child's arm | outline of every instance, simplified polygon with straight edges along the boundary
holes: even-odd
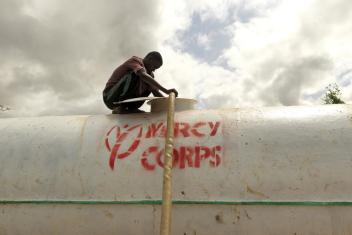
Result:
[[[165,97],[158,91],[160,90],[158,90],[154,89],[156,90],[152,90],[153,95],[156,97]]]
[[[178,96],[178,91],[177,93],[176,89],[167,89],[162,86],[149,75],[144,69],[139,69],[136,74],[145,82],[150,85],[153,89],[154,90],[160,90],[166,94],[171,94],[169,93],[174,92],[176,97]]]

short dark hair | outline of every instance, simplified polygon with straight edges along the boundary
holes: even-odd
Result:
[[[160,53],[156,51],[151,51],[153,52],[149,52],[145,57],[146,58],[152,58],[152,59],[157,61],[160,62],[160,67],[163,63],[163,60],[161,55]]]

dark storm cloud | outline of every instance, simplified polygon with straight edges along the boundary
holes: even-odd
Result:
[[[261,98],[269,104],[292,105],[299,105],[299,100],[302,94],[302,87],[311,85],[313,83],[317,83],[322,74],[323,74],[333,68],[333,63],[329,59],[322,57],[306,57],[308,58],[303,58],[294,63],[290,64],[286,66],[282,70],[274,79],[271,85],[270,85],[265,89],[261,92]]]
[[[68,112],[75,109],[87,113],[101,105],[100,97],[101,91],[112,71],[121,61],[132,55],[142,55],[156,46],[153,29],[158,23],[158,0],[150,1],[137,0],[123,1],[114,1],[110,0],[100,1],[59,1],[53,2],[55,9],[41,17],[34,17],[25,13],[24,9],[32,1],[10,0],[1,0],[0,5],[0,103],[8,104],[16,109],[29,108],[36,114],[34,107],[23,107],[23,100],[34,94],[44,92],[48,93],[48,102],[40,105],[47,105],[52,114],[65,113],[65,109],[53,109],[49,102],[54,98],[58,100],[60,107],[69,104]],[[90,98],[95,101],[93,106],[80,105],[80,100]]]

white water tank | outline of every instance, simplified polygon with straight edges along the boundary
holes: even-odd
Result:
[[[172,234],[190,235],[213,234],[320,234],[352,234],[352,105],[325,105],[325,106],[279,107],[213,110],[193,110],[177,112],[175,118],[175,139],[173,181],[173,199]],[[39,235],[56,234],[159,234],[161,192],[162,188],[162,157],[166,122],[165,113],[155,113],[121,115],[73,116],[0,119],[0,235],[27,234]]]

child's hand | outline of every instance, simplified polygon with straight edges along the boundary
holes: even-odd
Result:
[[[179,96],[178,95],[178,93],[176,89],[172,88],[173,89],[168,89],[166,93],[169,94],[172,92],[175,94],[175,97]]]

